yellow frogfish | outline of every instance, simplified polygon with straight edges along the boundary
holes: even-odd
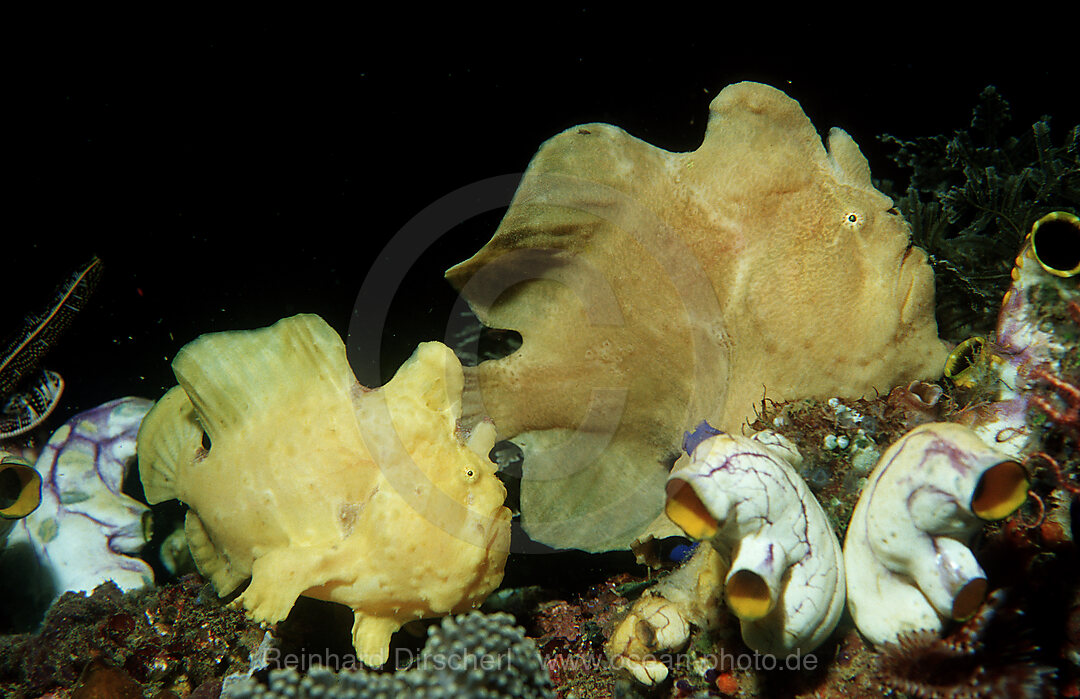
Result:
[[[347,361],[345,346],[335,331],[316,315],[297,315],[263,329],[205,334],[182,348],[171,365],[179,383],[159,400],[141,425],[137,447],[143,488],[151,504],[177,498],[189,506],[184,527],[197,567],[224,597],[252,578],[236,601],[255,621],[272,624],[285,618],[300,595],[344,604],[354,611],[353,641],[360,660],[372,666],[386,662],[390,635],[410,620],[459,612],[479,605],[501,581],[509,545],[510,511],[503,505],[505,491],[488,456],[496,433],[489,420],[466,432],[459,428],[463,371],[452,350],[437,342],[423,343],[386,386],[371,390],[358,383]]]

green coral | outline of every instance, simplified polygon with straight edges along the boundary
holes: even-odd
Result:
[[[1061,146],[1051,140],[1049,115],[1043,117],[1020,135],[1007,135],[1011,115],[1008,103],[992,85],[983,90],[968,129],[957,130],[950,136],[921,137],[908,141],[886,134],[879,139],[897,148],[891,158],[909,177],[904,193],[893,198],[911,226],[913,242],[927,251],[936,275],[939,331],[944,338],[954,341],[989,331],[997,307],[1008,284],[1012,262],[1033,222],[1052,210],[1080,211],[1080,124],[1067,130]],[[881,183],[886,192],[893,188],[890,183]]]

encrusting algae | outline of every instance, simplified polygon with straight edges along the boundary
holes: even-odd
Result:
[[[207,334],[184,346],[172,364],[180,385],[167,392],[144,420],[138,439],[139,466],[146,495],[151,504],[178,497],[189,506],[185,528],[195,562],[222,596],[236,590],[249,575],[252,581],[237,600],[257,622],[272,623],[285,619],[299,595],[341,603],[354,610],[353,642],[360,659],[371,666],[386,662],[390,635],[407,621],[475,608],[500,583],[508,550],[510,512],[503,505],[505,490],[486,456],[495,442],[491,423],[480,422],[465,441],[458,427],[463,372],[451,350],[437,342],[423,343],[386,386],[371,391],[355,381],[340,337],[317,315],[298,315],[265,329]]]

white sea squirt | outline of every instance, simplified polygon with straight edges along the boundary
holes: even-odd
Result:
[[[56,431],[42,449],[35,466],[42,479],[39,507],[19,523],[11,536],[11,541],[29,542],[49,582],[49,592],[54,598],[67,591],[89,592],[110,579],[123,591],[137,590],[153,583],[153,572],[148,564],[136,556],[149,538],[148,507],[124,493],[122,486],[135,456],[135,438],[142,420],[153,404],[147,398],[127,397],[111,401],[73,417]]]
[[[723,584],[726,603],[740,620],[743,639],[750,648],[763,653],[781,654],[812,651],[829,636],[839,619],[845,603],[844,566],[840,546],[821,507],[794,468],[802,459],[796,447],[782,436],[768,431],[745,437],[723,433],[704,423],[683,441],[688,457],[681,458],[668,478],[666,514],[692,538],[707,540],[731,564]]]
[[[1022,467],[1003,453],[989,447],[969,427],[951,423],[930,423],[913,429],[888,448],[870,476],[852,515],[844,546],[849,607],[859,631],[874,644],[895,642],[902,633],[925,629],[940,632],[944,619],[967,619],[980,607],[987,590],[987,578],[967,544],[985,521],[1001,519],[1015,511],[1025,500],[1029,482]]]

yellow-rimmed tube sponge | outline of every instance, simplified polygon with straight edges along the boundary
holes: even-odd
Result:
[[[704,423],[683,442],[688,455],[679,461],[668,479],[666,514],[691,537],[707,540],[730,564],[724,583],[724,596],[728,606],[740,620],[743,640],[755,651],[774,654],[811,651],[823,642],[833,630],[845,605],[844,568],[840,546],[819,504],[793,467],[802,460],[795,446],[776,433],[762,432],[748,438],[720,432]]]
[[[508,550],[510,511],[503,506],[505,491],[487,455],[495,440],[491,422],[480,422],[469,434],[459,428],[463,374],[453,351],[438,342],[423,343],[386,386],[372,390],[359,385],[350,369],[342,339],[317,315],[298,315],[264,329],[206,334],[182,348],[172,365],[180,385],[169,391],[146,416],[138,437],[139,470],[147,497],[152,504],[176,497],[189,505],[185,530],[197,566],[223,596],[252,580],[236,601],[258,622],[273,623],[285,618],[299,595],[337,602],[354,610],[353,642],[360,659],[371,666],[386,662],[390,635],[409,620],[460,612],[479,605],[501,580]]]
[[[940,631],[944,619],[966,619],[979,609],[987,590],[987,578],[967,544],[984,522],[1005,518],[1025,501],[1029,483],[1024,469],[1008,456],[987,446],[969,427],[951,423],[931,423],[913,429],[888,448],[872,472],[856,506],[847,533],[844,550],[849,607],[859,631],[874,644],[895,642],[902,633],[919,630]]]
[[[41,487],[42,483],[39,473],[26,461],[11,453],[0,450],[0,542],[4,542],[15,522],[27,516],[37,508],[41,501]]]
[[[1064,303],[1077,300],[1079,288],[1074,278],[1080,273],[1080,217],[1068,212],[1056,211],[1042,217],[1034,223],[1015,262],[1010,274],[1012,282],[1003,299],[996,331],[996,344],[1004,355],[1017,358],[1012,364],[1056,364],[1056,358],[1065,352],[1048,321],[1045,307],[1059,300]]]
[[[1056,211],[1041,217],[1033,225],[1011,271],[1011,284],[1003,299],[995,332],[988,338],[972,338],[960,344],[946,360],[944,372],[958,387],[975,389],[975,400],[954,419],[972,428],[988,443],[1016,458],[1028,451],[1032,438],[1028,417],[1032,399],[1039,397],[1041,377],[1062,373],[1062,359],[1068,356],[1075,325],[1067,309],[1080,302],[1080,286],[1076,278],[1080,271],[1080,218],[1070,212]]]
[[[1028,237],[1027,244],[1031,250],[1031,254],[1045,272],[1057,277],[1068,278],[1080,275],[1080,218],[1070,212],[1056,211],[1044,216],[1035,222]]]
[[[943,372],[944,377],[951,380],[958,386],[962,388],[968,388],[976,384],[991,368],[993,364],[990,354],[983,351],[986,344],[985,338],[977,336],[966,339],[950,352],[945,361]]]

